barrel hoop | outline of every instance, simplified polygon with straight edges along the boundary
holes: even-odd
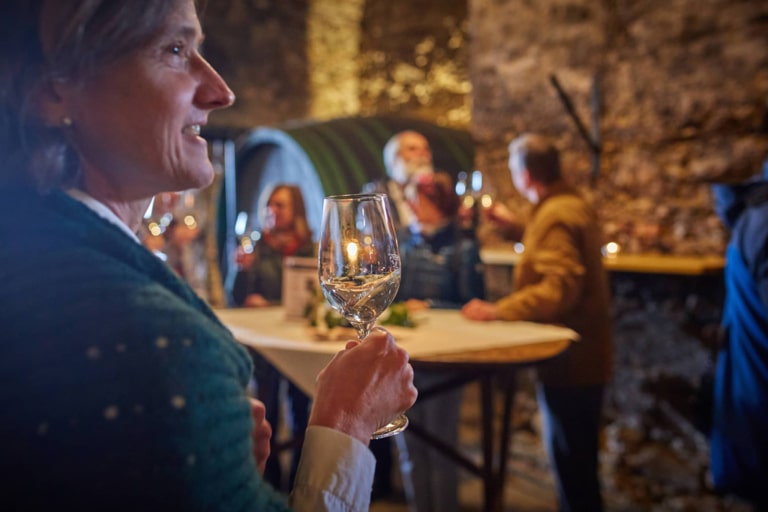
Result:
[[[329,195],[329,191],[336,190],[340,185],[338,168],[327,153],[324,143],[320,140],[317,135],[306,130],[299,132],[288,133],[299,145],[313,163],[317,169],[328,169],[330,172],[317,173],[325,193]]]
[[[328,192],[336,194],[355,192],[359,191],[354,185],[366,181],[365,172],[356,160],[354,155],[349,149],[347,140],[340,137],[334,132],[334,126],[329,125],[322,129],[315,126],[307,127],[307,131],[314,133],[316,136],[328,142],[324,147],[335,156],[334,161],[339,164],[336,168],[339,181],[339,187]]]

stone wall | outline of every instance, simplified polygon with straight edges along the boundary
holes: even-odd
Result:
[[[768,3],[760,0],[659,1],[527,0],[471,0],[470,5],[470,73],[473,85],[472,132],[479,144],[477,167],[489,173],[499,196],[518,205],[506,166],[506,142],[523,131],[537,131],[555,137],[564,153],[564,164],[574,181],[592,196],[602,215],[607,238],[621,243],[629,252],[656,251],[690,254],[720,252],[726,236],[710,207],[709,180],[742,178],[757,173],[768,148],[766,117],[768,110]],[[599,172],[593,181],[591,155],[550,80],[555,76],[588,129],[593,115],[598,112],[602,150]],[[593,99],[596,84],[600,101]]]
[[[437,3],[421,0],[362,0],[351,3],[338,0],[219,0],[208,3],[204,18],[207,55],[239,96],[234,108],[215,114],[213,122],[238,127],[283,123],[293,119],[355,115],[396,114],[430,120],[438,124],[469,128],[478,145],[476,167],[485,171],[498,198],[520,209],[525,207],[513,190],[506,166],[506,142],[523,131],[539,131],[554,137],[564,152],[564,163],[572,179],[594,200],[603,217],[606,236],[631,252],[656,251],[689,254],[720,252],[727,236],[711,209],[708,182],[715,179],[737,179],[757,173],[768,149],[768,4],[763,0],[600,0],[448,0]],[[594,173],[592,156],[551,82],[554,76],[589,130],[593,117],[599,120],[602,150],[598,172]],[[357,56],[338,42],[340,37],[360,44]]]
[[[234,107],[214,113],[210,123],[238,128],[278,124],[293,119],[302,119],[308,116],[309,92],[307,45],[307,22],[308,0],[216,0],[207,2],[201,19],[206,35],[204,50],[206,57],[230,85],[237,97]]]
[[[362,22],[361,46],[359,58],[361,115],[396,114],[424,119],[446,126],[468,127],[471,113],[471,86],[467,63],[469,47],[467,43],[467,0],[443,0],[439,2],[428,0],[398,1],[366,1]]]

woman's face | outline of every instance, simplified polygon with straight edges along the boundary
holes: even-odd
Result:
[[[275,191],[268,200],[266,217],[265,228],[278,231],[287,231],[293,228],[294,220],[295,215],[291,195],[288,189],[282,188]]]
[[[213,110],[230,106],[235,99],[232,91],[198,51],[203,38],[193,0],[179,0],[158,37],[142,48],[110,64],[81,87],[64,85],[57,87],[62,103],[63,114],[73,119],[70,136],[82,162],[86,191],[96,187],[117,199],[132,200],[145,198],[160,192],[202,187],[208,185],[213,177],[213,169],[208,157],[207,142],[198,134]]]

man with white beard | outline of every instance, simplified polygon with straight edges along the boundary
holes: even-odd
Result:
[[[425,174],[434,174],[431,148],[425,136],[413,130],[406,130],[394,134],[386,143],[383,150],[383,159],[388,178],[364,184],[363,193],[384,193],[388,195],[393,219],[399,238],[409,236],[404,230],[418,231],[417,220],[406,200],[404,192],[405,186],[418,176]],[[408,452],[401,435],[397,437],[371,441],[370,448],[377,460],[372,495],[372,501],[392,498],[394,494],[391,478],[393,458],[391,450],[391,438],[396,441],[399,459],[408,461]],[[412,500],[413,492],[409,474],[403,474],[403,485],[406,499]],[[404,468],[401,462],[401,473]],[[408,467],[407,461],[404,466]]]
[[[389,197],[392,208],[393,220],[398,231],[402,228],[411,226],[416,220],[405,199],[404,192],[405,185],[417,176],[434,173],[431,148],[425,136],[415,131],[407,130],[395,134],[388,141],[383,150],[383,161],[389,177],[385,180],[369,183],[363,187],[363,192],[370,193],[386,193]]]

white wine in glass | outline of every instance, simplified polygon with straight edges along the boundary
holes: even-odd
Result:
[[[319,247],[319,279],[321,288],[329,304],[351,323],[361,340],[367,337],[376,320],[391,304],[399,287],[401,272],[400,254],[387,196],[383,194],[349,194],[325,197],[323,205],[323,214]],[[409,422],[403,414],[373,433],[372,439],[388,437],[403,431]]]

